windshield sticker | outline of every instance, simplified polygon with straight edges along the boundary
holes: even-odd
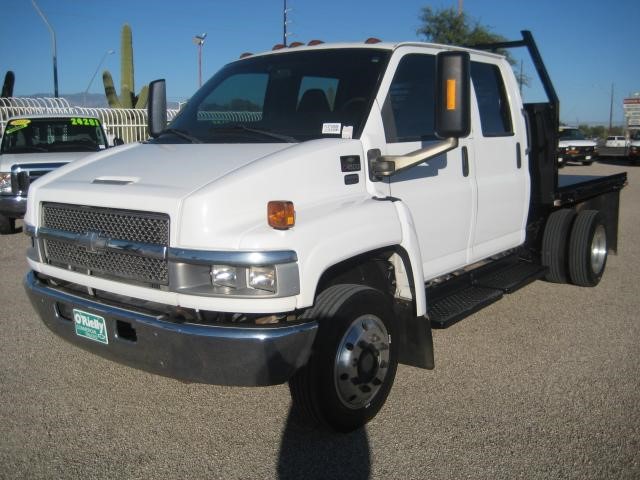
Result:
[[[341,135],[343,139],[352,139],[353,133],[353,126],[344,126],[342,129],[342,135]]]
[[[338,135],[341,133],[341,129],[342,127],[341,123],[323,123],[322,130],[322,134],[325,135]]]
[[[71,125],[76,126],[100,126],[100,121],[96,119],[92,118],[71,118],[70,121]]]
[[[18,126],[24,126],[28,125],[31,121],[30,119],[17,119],[9,122],[9,125]]]
[[[5,132],[6,135],[12,134],[20,130],[25,128],[29,125],[31,121],[27,119],[19,119],[8,122],[8,127]]]
[[[17,120],[12,120],[8,122],[8,127],[5,132],[5,134],[10,134],[15,133],[15,132],[25,128],[31,123],[31,120],[27,119],[15,119]]]

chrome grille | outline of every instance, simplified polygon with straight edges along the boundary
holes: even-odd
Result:
[[[113,239],[125,240],[142,243],[156,244],[168,246],[169,241],[169,221],[168,216],[159,214],[150,214],[145,212],[114,210],[82,206],[49,203],[43,205],[43,226],[49,228],[76,233],[96,232]]]
[[[139,244],[169,246],[169,215],[135,211],[117,210],[83,206],[52,203],[45,203],[42,207],[43,218],[42,227],[57,231],[83,235],[91,231],[112,240],[122,240]],[[168,285],[168,268],[166,258],[152,258],[129,252],[105,251],[89,251],[86,247],[75,242],[49,238],[44,240],[45,259],[48,263],[65,268],[69,268],[96,276],[120,279],[131,282],[140,282],[148,284]]]

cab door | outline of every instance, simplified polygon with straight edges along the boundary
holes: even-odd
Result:
[[[513,108],[520,103],[506,92],[518,92],[513,75],[503,69],[511,68],[503,62],[499,63],[489,58],[471,62],[471,76],[477,107],[474,111],[473,124],[479,126],[476,130],[474,141],[475,158],[474,169],[477,185],[478,206],[476,223],[472,244],[470,263],[513,248],[523,243],[525,239],[526,219],[528,213],[530,190],[530,182],[524,142],[525,125],[522,114]]]
[[[390,177],[389,182],[390,195],[407,205],[412,217],[421,252],[424,278],[428,280],[466,265],[475,218],[476,206],[476,189],[474,176],[469,167],[472,163],[473,151],[469,137],[461,140],[457,148]],[[389,85],[381,110],[384,127],[386,155],[402,155],[425,147],[437,141],[434,132],[435,106],[434,102],[436,57],[432,54],[409,52],[397,60],[394,76]]]

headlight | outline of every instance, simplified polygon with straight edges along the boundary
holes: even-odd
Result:
[[[277,285],[276,280],[276,270],[274,266],[262,266],[258,267],[251,267],[249,271],[249,285],[251,288],[268,291],[274,293],[276,292]]]
[[[260,290],[272,293],[276,293],[277,289],[277,270],[276,266],[262,266],[240,267],[225,265],[213,265],[211,269],[211,280],[214,287],[224,287],[234,289],[236,294],[250,294],[250,290]]]
[[[12,192],[11,181],[11,173],[9,172],[0,172],[0,193],[10,193]]]
[[[211,272],[212,282],[214,286],[219,286],[233,288],[238,288],[238,269],[233,266],[217,265],[213,265]]]

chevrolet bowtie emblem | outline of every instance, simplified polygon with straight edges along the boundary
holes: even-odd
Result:
[[[100,253],[106,250],[107,243],[109,239],[107,237],[101,236],[99,232],[88,232],[76,238],[76,244],[83,248],[90,253]]]

